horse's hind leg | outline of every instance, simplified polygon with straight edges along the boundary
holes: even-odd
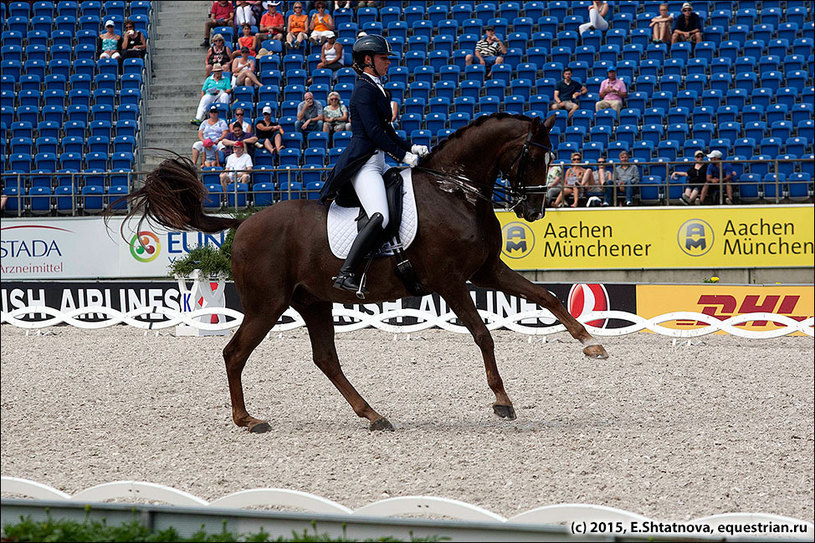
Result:
[[[489,331],[478,313],[465,284],[459,286],[449,285],[443,290],[439,290],[440,294],[470,332],[481,351],[485,366],[488,384],[494,393],[496,400],[493,405],[494,413],[503,418],[515,419],[516,415],[513,405],[504,388],[497,366],[494,353],[494,341]]]
[[[248,428],[250,432],[259,433],[269,431],[270,427],[268,422],[250,416],[245,407],[241,376],[246,363],[250,355],[274,325],[287,306],[283,305],[274,311],[261,314],[245,312],[244,320],[235,334],[223,350],[223,355],[226,366],[232,409],[232,418],[236,425]]]
[[[348,402],[354,411],[359,417],[369,419],[369,430],[386,430],[393,431],[393,427],[388,420],[377,413],[361,396],[347,379],[342,370],[339,362],[334,341],[334,327],[332,313],[332,304],[327,302],[315,302],[307,305],[294,303],[292,305],[300,314],[306,323],[312,347],[314,363],[330,380]]]
[[[503,262],[496,258],[492,267],[484,269],[471,279],[476,285],[495,289],[530,300],[547,309],[562,323],[570,334],[584,345],[583,351],[585,355],[592,358],[603,359],[608,358],[608,354],[601,344],[586,330],[584,326],[573,317],[559,300],[550,293],[546,288],[532,283],[521,275],[507,267]]]

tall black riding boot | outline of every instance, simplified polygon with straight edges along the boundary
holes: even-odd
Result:
[[[382,223],[384,219],[380,213],[374,213],[365,227],[359,232],[352,245],[339,273],[335,279],[333,286],[338,289],[366,293],[364,289],[360,290],[360,281],[357,279],[355,271],[363,259],[370,251],[374,249],[377,242],[381,241],[381,237],[383,232]]]

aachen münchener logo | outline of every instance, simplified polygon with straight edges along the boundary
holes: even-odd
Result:
[[[710,251],[714,244],[714,232],[712,227],[706,222],[700,219],[690,219],[681,225],[677,234],[677,239],[679,247],[687,254],[694,257],[701,256]]]
[[[518,259],[528,256],[533,250],[535,243],[535,237],[531,228],[526,224],[519,222],[511,222],[504,226],[502,230],[503,244],[502,249],[502,253],[509,258]]]

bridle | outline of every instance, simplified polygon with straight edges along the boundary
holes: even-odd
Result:
[[[499,203],[503,203],[506,210],[511,211],[526,200],[530,194],[546,193],[547,189],[546,185],[539,185],[525,186],[521,184],[527,167],[529,151],[532,145],[542,149],[547,153],[551,152],[551,146],[532,141],[532,133],[530,125],[523,145],[516,156],[509,165],[508,171],[518,162],[517,172],[513,186],[508,187],[495,182],[490,193],[494,193],[498,198]],[[414,168],[423,171],[436,178],[451,182],[466,192],[473,194],[479,199],[492,203],[493,199],[491,194],[486,194],[480,189],[474,186],[472,181],[464,175],[452,174],[420,166]]]

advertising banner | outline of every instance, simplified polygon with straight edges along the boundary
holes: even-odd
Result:
[[[799,206],[699,207],[605,209],[601,208],[581,209],[579,213],[566,211],[549,213],[541,220],[531,223],[520,220],[511,212],[497,212],[502,228],[503,239],[502,258],[511,268],[521,270],[544,269],[655,269],[785,267],[812,267],[815,254],[815,216],[812,204]]]
[[[219,247],[225,239],[226,231],[216,234],[204,234],[197,232],[168,231],[162,228],[154,228],[145,222],[137,234],[138,221],[129,221],[121,228],[124,218],[112,217],[107,226],[98,216],[67,219],[22,219],[2,222],[0,229],[0,259],[3,280],[23,280],[46,279],[50,280],[112,278],[152,278],[167,277],[170,263],[198,245],[209,244]]]
[[[786,316],[799,322],[815,315],[815,287],[811,286],[754,285],[750,286],[734,286],[710,284],[702,285],[637,285],[636,306],[637,315],[647,319],[671,312],[693,312],[711,316],[721,320],[748,313],[770,313]],[[659,324],[667,328],[678,329],[691,329],[707,326],[703,322],[692,320],[678,320]],[[765,321],[756,321],[736,325],[747,330],[758,331],[777,330],[780,325]]]

